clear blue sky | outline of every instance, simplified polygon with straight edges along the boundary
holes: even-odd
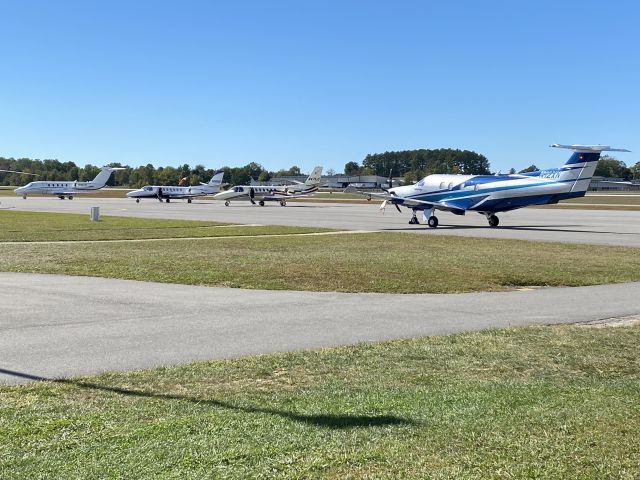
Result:
[[[0,157],[48,158],[99,165],[114,161],[126,164],[238,166],[254,161],[272,170],[298,165],[307,172],[317,163],[341,172],[347,161],[361,162],[366,154],[394,150],[447,147],[474,150],[487,156],[494,170],[521,169],[533,163],[545,168],[562,163],[567,154],[547,148],[550,143],[603,143],[635,151],[617,156],[631,166],[640,159],[640,1],[385,1],[119,1],[19,1],[0,2]]]

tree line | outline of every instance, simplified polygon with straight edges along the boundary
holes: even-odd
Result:
[[[422,149],[379,153],[366,155],[360,166],[357,162],[348,162],[345,166],[345,174],[352,175],[372,175],[387,176],[391,174],[395,177],[402,176],[406,182],[411,182],[430,174],[458,173],[463,174],[490,174],[490,164],[486,157],[473,151],[446,148],[441,149]]]
[[[199,164],[194,167],[186,164],[176,167],[155,167],[151,164],[137,167],[132,167],[115,163],[111,163],[107,166],[124,168],[113,173],[106,185],[135,188],[139,188],[145,185],[176,185],[180,183],[192,185],[208,182],[216,171]],[[79,168],[74,162],[62,162],[50,159],[44,160],[36,160],[24,158],[17,159],[0,157],[0,169],[36,174],[36,178],[15,173],[0,172],[0,185],[4,186],[15,185],[23,185],[29,181],[44,180],[90,181],[99,173],[100,167],[89,164]],[[267,182],[279,176],[298,175],[302,172],[297,166],[272,172],[265,169],[258,163],[252,162],[242,167],[223,167],[225,174],[222,182],[234,185],[250,183],[252,179]]]
[[[473,151],[452,149],[419,149],[366,155],[361,164],[353,161],[345,164],[344,171],[345,175],[371,175],[403,177],[406,183],[412,183],[425,176],[433,173],[490,174],[490,164],[486,157]],[[113,186],[139,188],[145,185],[175,185],[181,182],[191,185],[208,182],[216,170],[208,168],[201,164],[191,167],[188,163],[175,167],[155,167],[151,164],[137,167],[124,166],[119,163],[112,163],[108,166],[125,168],[112,174],[107,184]],[[0,172],[0,186],[22,185],[32,180],[69,180],[88,181],[94,179],[101,168],[90,164],[80,167],[73,162],[62,162],[54,159],[38,160],[23,158],[17,159],[0,157],[0,169],[12,170],[37,174],[37,177],[28,177],[21,174]],[[241,167],[222,167],[225,173],[223,182],[232,185],[247,185],[254,179],[263,182],[269,182],[280,176],[301,175],[301,169],[296,166],[276,171],[269,171],[255,161]],[[599,176],[621,178],[627,180],[640,179],[640,161],[630,167],[613,157],[605,155],[599,161],[595,174]],[[538,170],[534,164],[519,173]],[[330,169],[326,173],[330,175],[336,172]],[[514,168],[508,173],[516,173]]]

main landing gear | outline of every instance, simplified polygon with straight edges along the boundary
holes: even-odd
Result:
[[[192,203],[192,199],[190,198],[188,198],[187,201],[187,203]]]
[[[261,207],[265,205],[265,202],[262,200],[261,199],[258,203]]]
[[[58,198],[62,200],[66,199],[65,198],[65,195],[59,195]],[[73,198],[72,194],[71,196],[70,194],[67,198],[70,200],[74,199]],[[27,196],[23,197],[23,198],[27,198],[25,197]]]
[[[140,203],[140,199],[138,198],[136,198],[136,203]]]
[[[230,203],[230,201],[226,200],[228,201],[225,201],[224,205],[227,207],[229,207]]]
[[[491,213],[485,213],[489,226],[493,228],[497,227],[499,224],[499,219],[495,214]]]
[[[284,207],[285,205],[286,207],[286,201],[284,200],[280,200],[280,205]]]

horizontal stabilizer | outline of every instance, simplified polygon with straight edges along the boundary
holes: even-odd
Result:
[[[576,152],[597,152],[610,151],[627,152],[631,151],[626,149],[613,148],[609,146],[605,145],[570,145],[552,144],[551,147],[568,149],[572,150]]]

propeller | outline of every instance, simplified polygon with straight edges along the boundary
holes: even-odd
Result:
[[[255,201],[254,200],[255,196],[255,192],[253,188],[250,188],[249,191],[249,198],[251,203],[255,205]]]

